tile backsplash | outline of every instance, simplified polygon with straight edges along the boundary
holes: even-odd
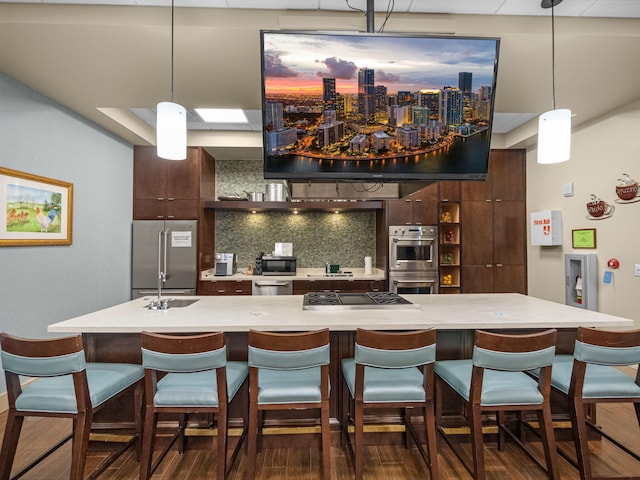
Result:
[[[293,252],[297,259],[299,268],[309,268],[322,267],[328,262],[351,268],[364,268],[364,256],[372,256],[375,264],[375,238],[376,216],[374,211],[364,211],[346,212],[336,214],[332,212],[301,212],[297,215],[287,211],[271,211],[254,213],[237,210],[232,211],[216,211],[215,251],[235,253],[238,255],[238,269],[243,269],[254,262],[258,252],[272,253],[276,242],[293,242]],[[225,195],[243,195],[245,191],[263,192],[267,181],[262,177],[262,161],[216,160],[216,196]]]

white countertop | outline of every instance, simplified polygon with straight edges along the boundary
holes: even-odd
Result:
[[[293,331],[312,330],[327,327],[335,331],[353,331],[357,328],[399,330],[435,327],[443,330],[491,328],[496,329],[527,328],[575,328],[579,326],[633,328],[633,320],[582,309],[518,294],[473,294],[443,295],[402,295],[408,300],[418,305],[419,309],[376,309],[337,311],[302,310],[303,296],[219,296],[179,297],[179,299],[197,299],[198,301],[186,307],[176,307],[165,310],[147,310],[148,296],[48,326],[48,332],[83,333],[119,333],[147,331],[162,332],[197,332],[218,331],[235,332],[256,329],[276,331]]]
[[[242,272],[238,272],[233,275],[227,276],[214,276],[214,269],[203,270],[200,275],[200,280],[205,281],[223,281],[236,280],[240,281],[244,280],[248,281],[257,280],[271,280],[276,279],[285,281],[294,280],[343,280],[347,281],[362,280],[386,280],[385,270],[373,268],[371,274],[364,274],[364,268],[342,268],[341,272],[349,272],[353,274],[352,276],[325,274],[325,269],[321,268],[298,268],[295,275],[253,275]]]

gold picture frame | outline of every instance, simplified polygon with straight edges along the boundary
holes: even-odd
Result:
[[[595,227],[590,229],[576,229],[572,230],[572,247],[576,249],[580,248],[589,249],[596,249],[596,231]]]
[[[0,166],[0,246],[68,245],[72,244],[73,184],[66,182],[6,168]]]

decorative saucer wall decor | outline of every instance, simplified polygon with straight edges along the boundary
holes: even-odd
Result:
[[[634,203],[640,201],[638,182],[633,179],[627,174],[623,172],[622,178],[618,179],[618,182],[615,188],[616,194],[619,197],[614,201],[619,204],[630,203]]]

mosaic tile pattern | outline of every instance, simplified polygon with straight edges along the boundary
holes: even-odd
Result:
[[[299,268],[317,268],[324,267],[326,262],[339,264],[343,267],[356,268],[364,268],[364,256],[372,256],[375,266],[375,211],[348,212],[336,214],[332,212],[302,212],[298,214],[276,211],[257,213],[238,211],[216,211],[215,251],[235,253],[238,255],[238,269],[244,269],[248,264],[253,264],[259,252],[271,253],[276,242],[293,242],[293,252],[297,259]],[[216,195],[242,195],[244,191],[264,191],[265,180],[262,176],[262,161],[224,161],[216,160]]]
[[[215,165],[216,174],[215,179],[215,188],[216,196],[226,196],[237,195],[244,196],[246,192],[265,192],[267,181],[263,176],[263,172],[262,161],[248,160],[216,160]]]

